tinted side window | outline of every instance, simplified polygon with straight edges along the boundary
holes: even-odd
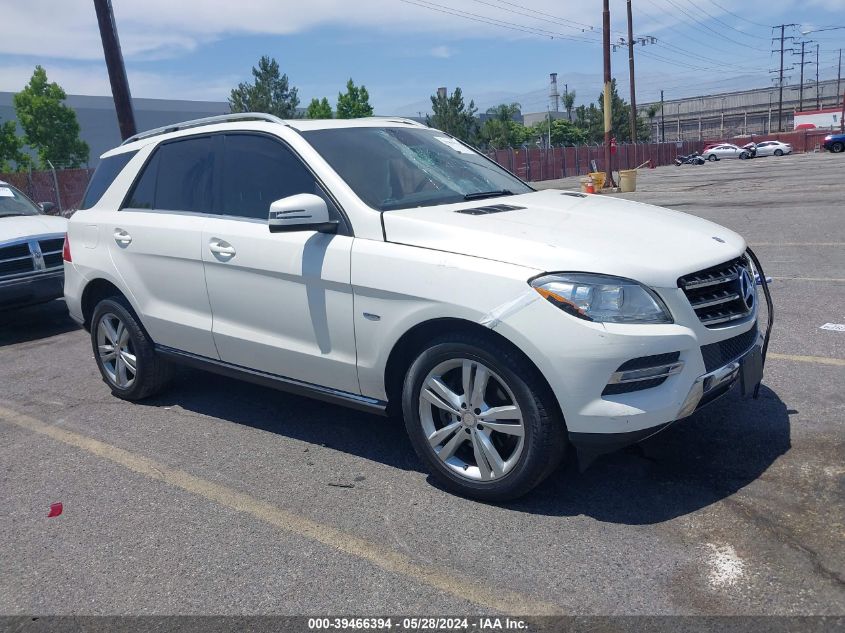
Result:
[[[270,205],[273,201],[289,196],[302,193],[311,193],[326,198],[313,176],[294,153],[280,142],[260,135],[232,134],[225,136],[224,162],[222,173],[222,202],[219,213],[251,218],[267,219]]]
[[[212,137],[201,137],[165,143],[157,149],[159,164],[154,205],[156,209],[211,213],[212,209],[212,183],[214,158]]]
[[[132,188],[127,199],[122,208],[153,209],[155,202],[155,192],[159,161],[159,153],[156,151],[144,167],[142,172]]]
[[[80,209],[88,209],[94,206],[99,201],[118,175],[131,159],[137,152],[138,150],[119,154],[102,159],[90,181],[83,198]]]

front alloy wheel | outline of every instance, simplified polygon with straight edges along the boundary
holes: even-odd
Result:
[[[130,389],[135,379],[137,370],[136,365],[137,361],[128,329],[118,315],[108,312],[101,316],[97,325],[97,343],[100,363],[109,381],[112,385],[122,389]]]
[[[419,354],[406,373],[402,394],[402,409],[407,432],[417,454],[427,466],[432,476],[448,489],[462,495],[486,501],[504,501],[524,495],[552,472],[564,457],[567,443],[566,428],[554,395],[538,369],[520,352],[504,340],[500,341],[489,335],[469,333],[457,333],[436,338]]]
[[[431,448],[441,462],[458,476],[477,481],[489,481],[505,477],[515,466],[523,450],[525,430],[521,411],[513,394],[502,378],[481,362],[460,358],[440,363],[428,373],[419,396],[419,414],[424,433]]]

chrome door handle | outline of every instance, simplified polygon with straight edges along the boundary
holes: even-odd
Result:
[[[131,235],[123,229],[117,228],[114,232],[113,236],[117,244],[124,247],[129,245],[132,241]]]
[[[211,238],[209,245],[209,250],[213,253],[221,257],[228,258],[234,257],[236,253],[235,248],[229,243],[217,238]]]

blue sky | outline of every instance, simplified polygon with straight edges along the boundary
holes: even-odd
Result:
[[[250,70],[262,53],[274,56],[297,88],[304,104],[313,97],[328,97],[332,104],[348,78],[367,85],[377,114],[414,114],[428,110],[430,96],[438,86],[459,87],[483,109],[504,101],[518,101],[526,112],[546,110],[549,72],[558,72],[561,92],[566,84],[577,93],[577,103],[594,101],[601,88],[600,0],[297,0],[113,0],[133,95],[143,97],[225,100],[234,84],[250,78]],[[796,23],[786,33],[801,38],[801,31],[845,25],[845,0],[633,0],[635,36],[655,36],[656,43],[637,47],[638,102],[658,99],[661,87],[669,98],[772,85],[769,70],[777,68],[778,58],[770,53],[771,24]],[[71,94],[110,94],[92,0],[0,0],[4,33],[0,41],[0,91],[16,91],[25,84],[35,64],[41,64]],[[836,78],[838,49],[845,44],[844,29],[806,33],[808,58],[815,63],[815,42],[820,46],[820,78]],[[627,51],[622,48],[613,54],[613,71],[624,97],[628,97]],[[625,0],[610,0],[614,41],[625,33]],[[798,66],[787,73],[791,83],[798,83]],[[807,65],[805,73],[814,79],[815,65]],[[787,67],[798,60],[787,53]]]

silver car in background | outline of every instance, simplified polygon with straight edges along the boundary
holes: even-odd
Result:
[[[714,161],[722,159],[734,158],[746,159],[752,157],[749,151],[732,144],[725,143],[707,149],[702,155],[706,160]]]
[[[793,149],[791,145],[775,140],[770,141],[764,141],[757,144],[757,156],[780,156],[792,153]]]

